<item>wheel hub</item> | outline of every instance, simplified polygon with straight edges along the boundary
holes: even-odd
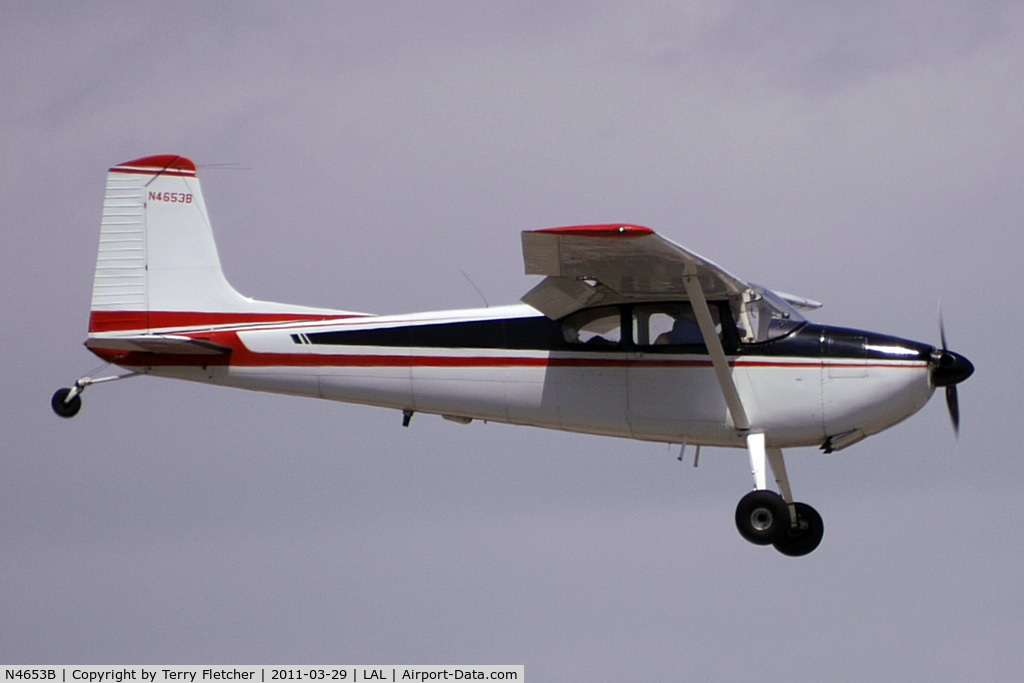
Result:
[[[773,515],[768,509],[760,508],[753,511],[751,515],[751,526],[758,531],[765,531],[771,528],[773,521]]]

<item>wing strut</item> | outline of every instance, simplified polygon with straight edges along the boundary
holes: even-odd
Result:
[[[684,286],[690,300],[728,408],[736,428],[745,431],[750,429],[750,424],[731,374],[730,368],[707,303],[696,274],[686,273],[683,277]]]

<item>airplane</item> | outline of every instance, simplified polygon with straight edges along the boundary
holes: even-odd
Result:
[[[799,311],[819,309],[821,303],[749,283],[648,228],[623,222],[522,231],[521,241],[526,274],[543,277],[516,305],[400,315],[382,315],[257,301],[237,293],[223,273],[194,162],[180,155],[157,155],[120,163],[108,170],[86,346],[95,356],[128,372],[106,377],[83,377],[52,395],[55,414],[68,419],[80,412],[82,391],[95,384],[144,375],[377,406],[401,411],[404,427],[415,413],[435,414],[460,423],[481,420],[667,443],[696,449],[695,465],[702,446],[745,449],[749,458],[754,487],[738,502],[734,521],[743,539],[797,558],[816,550],[824,535],[823,519],[814,508],[793,498],[782,450],[815,445],[828,454],[841,451],[910,417],[925,405],[937,387],[943,387],[955,433],[960,429],[957,387],[975,370],[966,357],[948,350],[940,311],[941,348],[888,335],[811,323]],[[778,491],[769,488],[769,467]]]

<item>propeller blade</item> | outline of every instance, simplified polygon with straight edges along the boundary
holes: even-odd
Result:
[[[942,353],[945,354],[948,348],[943,319],[941,303],[940,303],[938,316],[939,318],[940,336],[942,347]]]
[[[932,354],[931,377],[932,385],[936,387],[944,386],[947,406],[955,436],[959,438],[960,414],[958,396],[956,385],[965,380],[974,372],[974,367],[965,357],[949,351],[942,312],[941,301],[938,312],[941,343],[941,351]]]
[[[959,438],[960,415],[957,390],[955,385],[948,385],[945,391],[948,410],[956,438]]]

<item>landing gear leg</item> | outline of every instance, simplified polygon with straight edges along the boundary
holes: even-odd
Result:
[[[755,489],[742,498],[737,507],[735,520],[739,533],[749,542],[759,545],[772,545],[780,552],[789,556],[800,556],[808,554],[816,548],[823,538],[824,528],[820,515],[810,505],[794,502],[781,449],[765,447],[764,433],[753,433],[747,436],[747,443]],[[781,495],[767,489],[767,467],[770,463]]]
[[[746,540],[757,545],[770,545],[783,538],[789,523],[790,516],[787,503],[780,495],[767,489],[767,455],[765,447],[765,438],[763,433],[750,433],[747,438],[747,443],[755,489],[741,499],[736,510],[735,519],[738,531]]]
[[[118,380],[136,376],[141,373],[126,373],[128,374],[99,378],[83,377],[75,381],[72,387],[59,389],[52,395],[51,406],[55,414],[63,418],[72,418],[80,411],[82,404],[81,395],[87,386],[95,384]]]

